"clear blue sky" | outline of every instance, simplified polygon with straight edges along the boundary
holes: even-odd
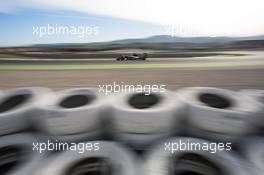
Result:
[[[163,26],[136,21],[132,20],[127,20],[118,18],[92,15],[84,13],[74,12],[61,12],[34,10],[27,10],[25,11],[20,11],[13,13],[0,13],[0,20],[1,24],[0,33],[0,46],[14,46],[35,44],[52,43],[82,43],[103,41],[107,41],[119,39],[130,38],[137,38],[146,37],[159,34],[165,34],[165,30]],[[47,26],[48,24],[51,26],[72,26],[76,27],[85,26],[96,26],[100,29],[98,35],[89,35],[81,38],[76,35],[46,35],[40,38],[39,36],[33,35],[33,27],[40,26]]]

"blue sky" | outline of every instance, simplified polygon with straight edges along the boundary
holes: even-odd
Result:
[[[129,38],[137,38],[146,37],[159,34],[165,34],[165,30],[163,26],[142,22],[131,20],[126,20],[118,18],[92,15],[88,14],[73,12],[59,12],[61,13],[50,11],[39,11],[31,10],[29,11],[21,11],[13,13],[0,13],[1,28],[0,37],[0,46],[7,46],[28,45],[32,44],[55,43],[83,43],[92,42],[109,41],[118,39]],[[76,27],[83,26],[97,26],[99,31],[98,35],[87,35],[86,37],[80,38],[76,35],[47,35],[40,38],[39,36],[33,35],[33,27],[40,26],[46,26],[49,25],[54,27],[55,25],[60,26],[72,26]]]
[[[0,20],[1,24],[0,33],[0,46],[11,46],[35,44],[48,43],[81,43],[105,41],[128,38],[140,38],[154,35],[171,34],[178,36],[243,36],[264,35],[264,1],[262,0],[166,0],[0,0]],[[40,26],[46,26],[49,25],[70,26],[95,26],[99,28],[99,34],[86,36],[85,38],[80,38],[73,35],[53,35],[45,36],[40,38],[33,34],[33,27]],[[173,29],[168,33],[167,28]]]

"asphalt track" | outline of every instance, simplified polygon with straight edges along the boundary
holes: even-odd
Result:
[[[209,70],[188,70],[166,69],[123,69],[101,70],[75,70],[67,71],[69,70],[53,71],[0,71],[0,89],[6,89],[20,87],[30,87],[34,86],[47,87],[57,90],[67,88],[90,87],[98,87],[100,85],[117,83],[134,84],[140,84],[144,85],[147,84],[151,85],[155,84],[158,85],[165,84],[167,89],[175,90],[183,87],[198,86],[204,86],[217,87],[237,90],[242,89],[264,89],[264,69],[258,69],[249,69]]]
[[[220,68],[233,69],[249,67],[258,67],[256,68],[264,67],[264,52],[246,52],[246,54],[242,56],[219,55],[215,56],[200,57],[178,58],[149,58],[145,61],[140,60],[130,61],[117,61],[114,59],[59,59],[33,58],[0,58],[0,70],[77,70],[100,69],[143,69],[164,68],[187,69],[212,69],[218,69]]]
[[[63,65],[76,64],[74,65],[83,64],[88,64],[93,65],[98,64],[102,65],[113,64],[121,64],[119,65],[128,64],[163,64],[192,63],[210,63],[222,61],[227,62],[232,62],[237,61],[237,62],[250,60],[253,61],[264,61],[264,52],[263,55],[259,54],[254,55],[238,56],[222,56],[220,55],[216,56],[200,57],[178,58],[148,58],[148,59],[144,61],[140,60],[128,61],[116,61],[113,57],[113,59],[63,59],[51,59],[39,58],[35,59],[33,58],[28,59],[16,58],[1,58],[0,61],[0,65]]]
[[[112,84],[113,82],[131,84],[165,84],[167,89],[175,90],[183,87],[196,86],[207,86],[218,87],[237,90],[242,89],[264,89],[264,55],[262,51],[256,54],[252,54],[245,56],[234,56],[230,57],[222,56],[187,58],[151,58],[146,61],[140,61],[118,62],[114,60],[88,60],[82,61],[78,60],[69,62],[64,60],[60,61],[54,61],[46,60],[40,64],[39,60],[24,62],[16,60],[5,60],[0,63],[0,89],[4,89],[20,87],[37,86],[49,87],[53,89],[58,89],[82,87],[97,87],[103,84]]]

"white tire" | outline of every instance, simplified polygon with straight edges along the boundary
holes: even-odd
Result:
[[[252,137],[254,138],[247,139],[246,138],[242,144],[241,142],[242,151],[246,158],[254,165],[256,170],[258,171],[258,175],[263,175],[264,173],[264,165],[263,167],[264,161],[263,157],[264,153],[264,149],[263,151],[264,143],[264,138],[258,137]]]
[[[133,175],[142,174],[140,170],[138,165],[140,164],[134,154],[125,148],[116,143],[112,142],[102,141],[94,141],[92,142],[88,142],[94,145],[99,143],[99,150],[87,151],[83,153],[79,153],[72,150],[59,153],[53,157],[47,160],[42,169],[36,171],[34,175],[64,175],[85,174],[102,174],[125,175]]]
[[[0,90],[0,98],[4,97],[2,96],[4,95],[2,90]]]
[[[167,91],[165,92],[160,92],[152,93],[149,95],[145,95],[145,93],[123,93],[115,96],[112,102],[111,101],[113,115],[114,129],[115,129],[117,138],[129,144],[141,146],[145,147],[146,146],[157,139],[165,137],[172,134],[175,130],[179,129],[179,122],[181,115],[184,110],[184,104],[177,100],[177,94]]]
[[[155,146],[151,148],[149,152],[146,155],[145,164],[143,170],[145,173],[145,175],[168,175],[175,174],[179,175],[188,174],[211,175],[256,175],[255,169],[248,168],[248,163],[241,159],[237,156],[230,152],[224,151],[219,151],[215,153],[211,153],[210,151],[203,150],[183,149],[185,150],[176,149],[172,152],[171,150],[165,149],[165,143],[173,143],[171,144],[179,143],[183,143],[188,144],[192,143],[199,144],[211,144],[205,140],[198,139],[185,137],[179,137],[166,140]]]
[[[192,127],[211,133],[230,136],[235,136],[239,137],[245,135],[250,134],[254,132],[254,128],[249,121],[250,119],[255,113],[258,108],[254,100],[249,97],[233,91],[216,88],[202,87],[194,87],[192,88],[186,88],[179,91],[181,98],[188,106],[188,120],[190,127]]]
[[[14,135],[10,135],[1,137],[0,142],[0,168],[1,174],[10,175],[32,175],[36,168],[38,168],[40,163],[46,158],[46,153],[41,154],[32,150],[33,146],[32,147],[33,142],[37,142],[37,139],[35,139],[29,135],[27,134],[16,134]]]
[[[189,127],[187,131],[186,135],[189,136],[197,138],[205,139],[218,142],[225,142],[225,143],[229,142],[233,144],[236,144],[240,142],[243,138],[236,135],[232,135],[223,133],[212,132],[199,129],[195,127],[193,127],[189,125]]]
[[[45,88],[16,88],[18,89],[13,89],[5,91],[4,90],[4,94],[0,97],[0,135],[8,134],[21,131],[27,129],[29,126],[29,122],[31,116],[37,114],[35,113],[34,112],[37,106],[42,104],[41,103],[46,100],[44,100],[46,93],[50,92],[49,89]]]
[[[98,94],[96,89],[86,88],[75,88],[61,91],[54,94],[50,101],[47,105],[38,110],[41,111],[41,115],[37,119],[35,122],[39,129],[52,139],[57,139],[66,141],[86,139],[91,139],[99,135],[101,130],[100,123],[101,125],[101,119],[100,115],[104,105],[102,98],[102,96]]]
[[[257,115],[253,115],[256,117],[253,117],[251,121],[252,121],[253,124],[259,127],[264,128],[264,90],[259,90],[247,89],[249,90],[244,90],[240,91],[242,94],[247,95],[255,99],[259,105],[259,111],[255,112],[257,113]]]

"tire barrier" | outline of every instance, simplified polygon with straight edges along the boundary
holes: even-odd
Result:
[[[38,154],[37,152],[33,152],[32,149],[32,143],[36,141],[36,139],[27,134],[16,134],[14,135],[2,136],[0,140],[0,173],[4,175],[30,175],[34,172],[36,168],[40,166],[40,162],[46,158],[46,154]]]
[[[255,128],[251,125],[250,120],[253,116],[257,115],[259,109],[258,105],[255,100],[239,93],[233,91],[215,88],[203,87],[192,87],[183,89],[178,92],[181,98],[188,106],[187,114],[188,118],[189,130],[191,135],[196,136],[203,135],[203,137],[211,139],[221,139],[219,140],[228,139],[226,140],[233,139],[231,140],[237,139],[243,136],[251,134],[255,132]]]
[[[173,94],[170,90],[165,92],[157,92],[148,94],[142,93],[125,93],[115,96],[111,104],[114,126],[115,134],[117,138],[127,143],[139,148],[143,148],[154,141],[161,138],[171,135],[180,125],[179,123],[181,115],[184,110],[184,104],[177,100],[177,94]]]
[[[47,105],[43,106],[38,110],[41,112],[38,118],[35,122],[39,129],[47,135],[50,139],[67,140],[69,141],[74,140],[91,139],[99,136],[101,132],[101,119],[100,114],[104,107],[104,103],[102,99],[102,96],[98,94],[96,89],[86,88],[75,88],[61,91],[54,94]]]
[[[43,166],[43,168],[35,172],[33,175],[80,175],[86,174],[115,175],[133,175],[142,174],[140,170],[138,165],[139,163],[136,157],[132,152],[116,143],[104,141],[98,142],[89,142],[95,144],[99,144],[100,149],[96,151],[86,152],[82,154],[74,151],[67,151],[59,153],[50,159],[47,160],[46,166]]]
[[[252,116],[252,120],[251,120],[253,124],[261,128],[264,128],[264,90],[253,90],[247,89],[249,90],[244,90],[240,91],[241,93],[249,96],[253,98],[258,102],[259,106],[259,111],[258,115],[256,115]]]
[[[264,138],[262,137],[253,137],[249,139],[244,139],[241,145],[243,145],[241,151],[242,149],[242,154],[253,164],[255,169],[257,170],[258,174],[259,175],[263,175],[264,173],[264,169],[263,165],[264,161],[263,157],[264,153],[263,146],[264,148]]]
[[[188,143],[203,144],[207,143],[209,145],[210,143],[205,140],[185,137],[179,137],[177,138],[172,138],[161,143],[153,147],[146,156],[146,159],[143,171],[145,172],[145,175],[171,175],[169,174],[178,175],[185,175],[189,174],[200,175],[252,175],[256,173],[255,171],[244,167],[249,167],[249,164],[241,159],[240,159],[235,155],[226,151],[217,152],[213,154],[207,151],[201,150],[176,150],[173,152],[164,150],[164,142],[171,143]]]
[[[16,88],[18,89],[14,89],[8,90],[3,92],[3,95],[0,96],[0,135],[3,135],[18,132],[27,129],[29,126],[29,117],[32,117],[33,113],[33,112],[37,106],[41,106],[41,102],[45,101],[44,97],[49,91],[48,89],[44,88]]]
[[[256,130],[263,126],[263,103],[261,103],[262,90],[246,90],[238,92],[215,88],[199,87],[180,89],[175,92],[168,91],[164,92],[153,92],[148,95],[144,93],[125,93],[104,95],[99,93],[97,89],[87,88],[75,88],[55,92],[45,88],[18,88],[0,92],[0,174],[9,175],[80,175],[87,174],[120,175],[140,174],[153,175],[184,175],[188,174],[203,175],[258,175],[263,174],[263,161],[262,157],[263,137]],[[164,149],[164,144],[168,142],[187,141],[199,143],[232,143],[232,150],[213,153],[201,150],[177,150],[172,153]],[[80,152],[69,149],[59,149],[66,144],[74,145],[83,143],[100,143],[101,147],[99,151],[97,150]],[[39,147],[39,152],[35,151],[32,144],[36,141]],[[118,142],[124,144],[128,149],[123,147]],[[258,138],[251,139],[253,135]],[[186,134],[182,128],[188,131]],[[200,138],[209,139],[207,141]]]

